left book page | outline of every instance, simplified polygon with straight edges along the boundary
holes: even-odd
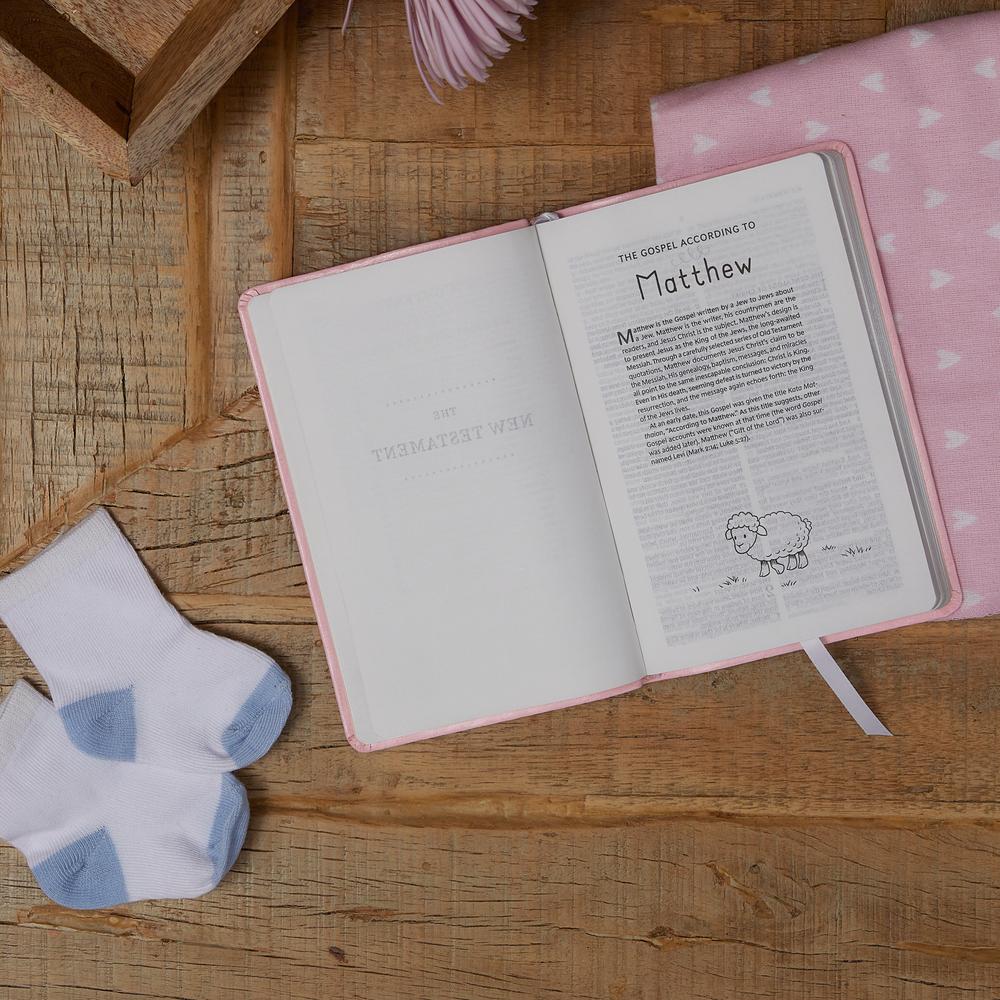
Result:
[[[314,597],[333,643],[345,721],[355,745],[365,748],[597,695],[638,682],[645,672],[614,542],[535,232],[527,227],[273,288],[248,300],[249,334],[305,556],[312,564]]]

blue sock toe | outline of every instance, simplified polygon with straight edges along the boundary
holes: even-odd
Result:
[[[136,731],[134,697],[131,687],[92,695],[63,706],[59,711],[67,734],[76,747],[89,755],[105,759],[124,761],[134,761],[136,756]]]
[[[292,706],[291,684],[286,674],[272,663],[260,682],[240,709],[235,718],[222,736],[223,745],[237,768],[242,768],[262,757],[271,747],[281,732],[286,722]]]
[[[213,865],[213,877],[216,883],[230,870],[238,857],[246,837],[250,814],[248,800],[244,786],[230,774],[224,774],[222,781],[222,791],[210,835],[208,852]]]
[[[120,904],[128,900],[124,877],[117,851],[106,829],[102,828],[75,841],[51,855],[33,868],[33,873],[40,887],[50,899],[65,907],[75,909],[97,909]]]

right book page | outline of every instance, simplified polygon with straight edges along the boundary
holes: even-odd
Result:
[[[912,469],[909,475],[881,362],[870,307],[851,267],[852,251],[827,158],[811,152],[543,223],[536,228],[584,412],[648,674],[688,670],[823,636],[929,612],[946,601]]]

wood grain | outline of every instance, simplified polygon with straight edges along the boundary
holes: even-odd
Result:
[[[128,140],[130,180],[136,184],[147,174],[244,58],[288,8],[292,0],[200,0],[155,56],[136,77],[133,109]]]
[[[133,76],[97,43],[57,11],[45,0],[6,0],[0,7],[0,38],[17,50],[70,96],[91,110],[98,119],[126,140],[132,108]]]
[[[366,1000],[571,997],[577,1000],[677,997],[775,998],[887,996],[919,1000],[995,996],[998,906],[982,894],[971,895],[961,875],[996,857],[996,835],[977,826],[861,829],[796,821],[764,828],[728,820],[681,820],[639,828],[538,831],[397,829],[291,819],[259,810],[248,848],[224,886],[198,906],[145,905],[114,914],[80,915],[53,908],[26,891],[18,906],[2,905],[0,947],[34,972],[32,984],[45,997],[148,996],[214,999],[220,995]]]
[[[930,624],[839,644],[837,659],[898,736],[887,742],[861,737],[801,654],[656,685],[620,698],[367,756],[346,746],[234,303],[247,285],[646,184],[654,178],[647,107],[651,93],[751,68],[951,11],[997,6],[968,0],[704,1],[548,0],[491,83],[432,105],[415,75],[397,0],[360,1],[348,35],[339,34],[342,2],[300,0],[138,189],[109,181],[9,101],[0,109],[1,339],[0,544],[12,566],[97,502],[106,503],[174,603],[200,625],[266,649],[292,676],[297,701],[286,733],[266,759],[244,772],[255,814],[248,843],[233,873],[207,898],[73,914],[46,901],[14,849],[0,847],[0,999],[288,997],[427,1000],[706,998],[713,1000],[944,1000],[1000,997],[998,619]],[[0,694],[19,676],[41,681],[7,632],[0,628]],[[84,32],[87,5],[61,0],[61,10]]]
[[[0,113],[0,246],[3,337],[0,341],[0,390],[4,399],[0,461],[0,550],[18,549],[51,518],[59,521],[125,472],[140,466],[174,437],[236,398],[253,380],[233,304],[243,288],[290,270],[288,134],[283,113],[295,88],[287,79],[295,36],[280,24],[237,75],[224,98],[212,106],[141,188],[132,188],[108,180],[12,101],[5,102]]]
[[[156,54],[168,39],[181,25],[193,6],[195,0],[159,0],[155,2],[138,4],[127,0],[46,0],[46,2],[92,39],[102,45],[134,77]]]
[[[126,146],[119,132],[102,120],[62,87],[56,87],[49,76],[9,42],[0,37],[0,99],[9,104],[12,96],[42,121],[59,130],[60,135],[77,150],[97,164],[110,176],[126,177],[128,172],[128,162]]]
[[[125,4],[118,0],[100,0],[92,5],[73,0],[5,0],[0,6],[0,84],[111,176],[137,183],[148,173],[290,5],[291,0],[161,0],[142,4]]]

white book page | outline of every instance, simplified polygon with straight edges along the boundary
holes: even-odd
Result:
[[[250,301],[251,320],[358,739],[373,743],[603,692],[639,680],[643,674],[641,654],[573,380],[534,233],[528,228],[279,288]]]
[[[872,625],[934,608],[936,595],[822,161],[817,154],[804,155],[543,224],[538,232],[579,390],[649,675],[700,667],[814,637]]]

